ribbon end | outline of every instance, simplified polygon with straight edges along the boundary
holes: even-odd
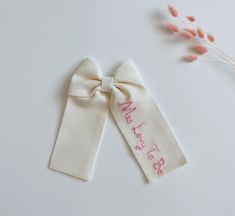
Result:
[[[62,170],[61,167],[59,168],[54,167],[53,165],[49,165],[48,169],[49,168],[51,170],[61,173],[65,174],[69,176],[83,181],[86,182],[90,181],[90,178],[87,176],[82,175],[74,174],[65,170]]]

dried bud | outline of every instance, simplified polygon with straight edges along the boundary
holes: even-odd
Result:
[[[204,38],[205,36],[205,32],[200,28],[198,28],[197,31],[198,35],[200,38]]]
[[[182,30],[190,32],[194,37],[197,35],[197,31],[193,29],[186,28]]]
[[[191,40],[189,39],[193,39],[194,35],[193,37],[193,34],[188,31],[183,30],[183,31],[180,32],[183,37],[186,37],[184,38]]]
[[[211,34],[208,33],[207,35],[207,39],[212,43],[215,41],[215,37]]]
[[[195,55],[187,55],[189,56],[185,56],[184,59],[189,62],[193,62],[197,60],[199,58]]]
[[[187,19],[191,22],[195,22],[196,20],[196,18],[195,17],[190,15],[191,16],[187,16]]]
[[[179,31],[178,27],[174,24],[170,23],[166,23],[166,26],[165,24],[166,29],[173,33],[174,33]]]
[[[204,46],[200,44],[196,44],[196,46],[195,44],[193,48],[197,53],[202,54],[204,54],[208,52],[208,51],[207,47]]]
[[[168,9],[170,13],[173,17],[178,17],[178,12],[174,6],[170,5],[168,5]]]

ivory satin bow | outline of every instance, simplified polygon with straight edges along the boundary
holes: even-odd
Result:
[[[53,153],[50,162],[50,168],[73,176],[85,180],[89,180],[92,175],[99,145],[108,111],[110,109],[121,131],[134,154],[138,162],[149,182],[166,174],[187,162],[163,116],[146,88],[137,69],[132,60],[129,60],[118,67],[115,73],[114,77],[103,76],[100,69],[96,63],[89,59],[85,59],[81,64],[74,74],[71,80],[68,92],[68,98],[63,118]]]

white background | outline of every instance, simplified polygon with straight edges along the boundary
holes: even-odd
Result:
[[[184,216],[211,215],[215,216],[226,215],[234,215],[235,181],[235,102],[235,70],[223,64],[208,62],[209,55],[192,64],[183,62],[179,59],[189,52],[188,48],[190,44],[173,35],[167,34],[160,26],[165,19],[172,19],[167,14],[166,7],[167,1],[159,0],[39,0],[0,0],[0,174],[0,216],[40,216],[44,215],[69,216],[111,216],[130,215],[141,216],[145,215]],[[55,141],[66,99],[66,90],[73,71],[85,57],[91,57],[99,63],[105,75],[111,75],[116,66],[131,57],[139,68],[145,82],[168,121],[189,161],[187,165],[168,175],[151,185],[147,184],[136,162],[129,152],[127,145],[110,115],[97,160],[94,176],[90,182],[84,182],[48,169],[47,166]],[[209,0],[185,1],[176,0],[171,2],[178,8],[183,16],[191,14],[196,15],[200,26],[215,34],[220,45],[229,53],[235,56],[235,30],[233,25],[235,1],[226,0],[222,1]]]

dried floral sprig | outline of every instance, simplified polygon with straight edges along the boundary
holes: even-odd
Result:
[[[193,62],[197,60],[199,56],[208,53],[209,50],[215,54],[221,61],[226,63],[234,67],[235,65],[235,59],[228,55],[226,53],[216,46],[215,40],[215,36],[209,33],[206,33],[203,29],[199,27],[195,29],[189,25],[189,23],[196,22],[196,18],[192,15],[186,16],[186,19],[180,16],[180,14],[176,8],[172,5],[168,5],[168,10],[171,16],[179,21],[183,26],[184,27],[181,27],[173,23],[168,23],[166,24],[166,28],[172,33],[177,33],[184,37],[186,39],[191,40],[193,44],[192,48],[196,54],[192,54],[186,55],[184,59],[189,62]],[[198,39],[196,40],[194,42],[194,39]]]

